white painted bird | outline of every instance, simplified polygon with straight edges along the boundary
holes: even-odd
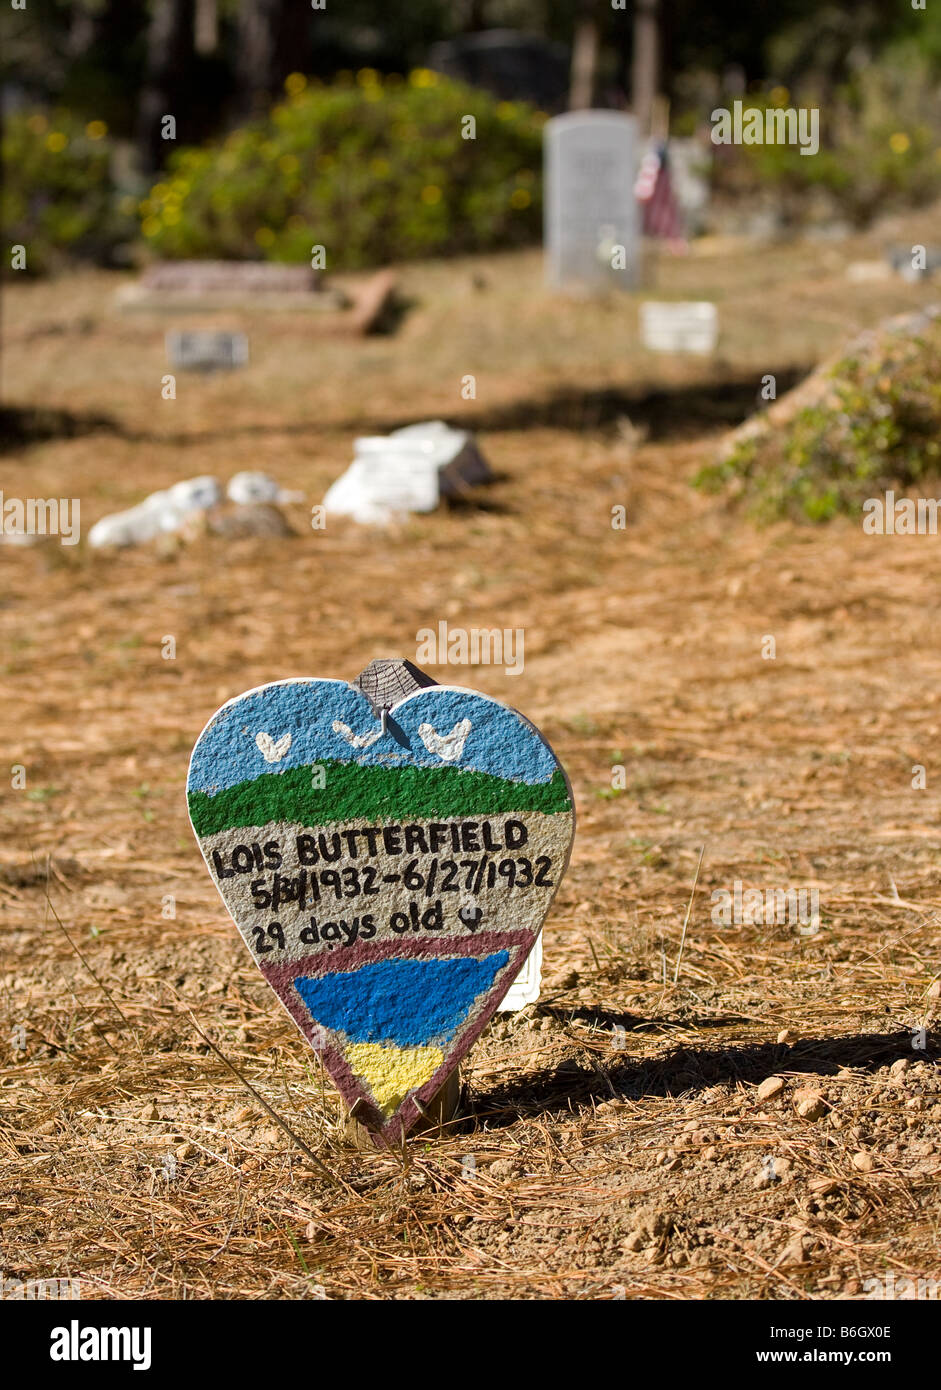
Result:
[[[292,741],[292,736],[290,732],[286,733],[275,742],[267,732],[261,731],[256,735],[255,744],[262,753],[266,763],[273,763],[281,761],[290,749]]]
[[[382,736],[382,728],[363,735],[356,735],[349,726],[339,720],[335,720],[332,725],[333,731],[339,735],[354,748],[361,749],[368,748]]]
[[[462,755],[467,737],[472,727],[470,719],[465,718],[457,723],[449,734],[441,735],[428,723],[421,724],[418,731],[424,745],[429,752],[438,755],[443,761],[450,762],[458,760]]]

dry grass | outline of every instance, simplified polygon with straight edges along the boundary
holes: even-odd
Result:
[[[28,789],[3,793],[0,886],[5,952],[0,971],[0,1265],[8,1277],[78,1276],[86,1297],[568,1297],[851,1298],[884,1269],[937,1277],[941,1105],[935,1021],[941,848],[933,751],[941,729],[940,556],[932,538],[871,538],[844,520],[821,532],[785,525],[760,533],[687,485],[723,425],[745,413],[763,373],[807,363],[855,328],[918,301],[916,288],[846,284],[836,262],[874,252],[861,243],[748,255],[738,246],[676,266],[669,292],[719,294],[728,331],[719,364],[658,362],[640,351],[630,301],[601,310],[540,298],[532,256],[407,271],[405,291],[420,297],[395,338],[326,347],[289,322],[253,323],[251,372],[207,381],[181,377],[177,402],[160,402],[161,323],[110,317],[108,276],[10,292],[7,398],[109,421],[6,454],[0,473],[6,495],[81,495],[85,530],[101,513],[180,477],[260,465],[316,500],[349,457],[350,432],[439,414],[476,423],[500,480],[474,504],[413,520],[380,538],[337,523],[287,542],[217,540],[109,557],[56,546],[0,547],[3,766],[26,765]],[[574,778],[580,820],[573,861],[546,930],[547,981],[539,1004],[491,1028],[465,1067],[465,1118],[443,1135],[414,1136],[403,1153],[361,1153],[343,1143],[337,1099],[247,958],[204,870],[186,820],[183,791],[189,749],[209,713],[240,689],[295,673],[353,677],[374,655],[412,655],[417,629],[438,622],[525,629],[525,674],[481,668],[459,678],[520,706],[543,727]],[[710,922],[711,889],[816,885],[823,917],[820,934]],[[205,1034],[330,1172],[293,1144],[201,1035]],[[823,1118],[800,1118],[794,1092],[810,1085],[825,1098]],[[674,985],[684,918],[702,845],[706,850]],[[779,1097],[762,1103],[756,1087],[771,1075],[786,1080]],[[911,1050],[910,1029],[931,1032],[926,1059]],[[627,789],[611,796],[611,764],[626,766]],[[459,400],[465,372],[477,374],[477,401]],[[628,505],[628,529],[610,529],[613,504]],[[927,790],[912,790],[912,765],[927,766]],[[165,635],[176,637],[176,661],[160,658]],[[776,637],[776,661],[760,657],[767,634]]]

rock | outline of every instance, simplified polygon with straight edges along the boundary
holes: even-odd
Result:
[[[758,1102],[764,1103],[779,1097],[785,1089],[785,1080],[778,1076],[767,1077],[758,1087],[756,1094]]]
[[[514,1177],[518,1171],[516,1163],[510,1159],[499,1159],[491,1164],[488,1171],[490,1176],[499,1181],[505,1181]]]
[[[933,1000],[941,999],[941,977],[932,982],[927,991],[927,998]]]
[[[140,1119],[147,1122],[152,1122],[160,1119],[159,1111],[155,1102],[150,1102],[143,1107],[140,1115]]]
[[[89,545],[94,548],[122,548],[143,543],[156,538],[163,533],[178,531],[185,521],[194,514],[206,511],[217,504],[221,496],[221,490],[217,479],[209,474],[177,483],[167,490],[158,491],[150,495],[135,507],[102,518],[91,528],[88,538]]]
[[[841,1184],[837,1180],[830,1178],[816,1178],[810,1180],[808,1187],[809,1191],[816,1196],[823,1197],[831,1194],[839,1190]]]
[[[175,1151],[175,1156],[178,1161],[185,1161],[198,1151],[195,1145],[187,1141],[181,1144]]]
[[[873,1167],[873,1161],[871,1155],[864,1151],[858,1151],[853,1155],[852,1160],[853,1165],[860,1173],[868,1173],[872,1171]]]
[[[776,1042],[779,1044],[788,1044],[792,1042],[794,1036],[789,1030],[785,1028],[778,1033]]]
[[[778,1267],[803,1264],[806,1256],[806,1237],[800,1234],[796,1234],[783,1250],[777,1262]]]
[[[794,1099],[796,1112],[800,1118],[815,1122],[824,1116],[828,1108],[826,1100],[820,1092],[809,1089],[802,1089],[795,1093]]]
[[[668,1237],[673,1228],[673,1215],[667,1210],[648,1205],[640,1208],[633,1215],[633,1226],[626,1239],[626,1247],[631,1250],[636,1250]]]
[[[899,1077],[909,1070],[911,1063],[909,1058],[900,1058],[893,1063],[889,1070],[890,1077]]]
[[[287,538],[297,534],[276,505],[265,502],[255,502],[249,504],[234,506],[220,511],[209,519],[208,528],[212,533],[231,540],[258,537]]]

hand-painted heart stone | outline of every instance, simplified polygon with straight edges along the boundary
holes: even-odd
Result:
[[[568,861],[575,827],[571,788],[552,750],[533,725],[514,709],[468,689],[430,684],[414,689],[382,714],[358,686],[340,680],[291,679],[258,687],[226,703],[210,720],[194,747],[187,784],[190,817],[210,874],[262,973],[311,1046],[320,1054],[340,1092],[379,1144],[396,1141],[407,1131],[491,1018],[532,949]]]

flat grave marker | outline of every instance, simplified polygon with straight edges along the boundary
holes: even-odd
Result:
[[[243,333],[217,330],[209,331],[171,331],[166,334],[166,347],[168,363],[175,369],[199,371],[230,370],[246,366],[249,360],[249,345],[247,336]]]
[[[640,307],[641,336],[644,346],[655,351],[682,353],[708,354],[714,351],[718,340],[718,316],[716,306],[709,302],[662,302],[646,301]]]

